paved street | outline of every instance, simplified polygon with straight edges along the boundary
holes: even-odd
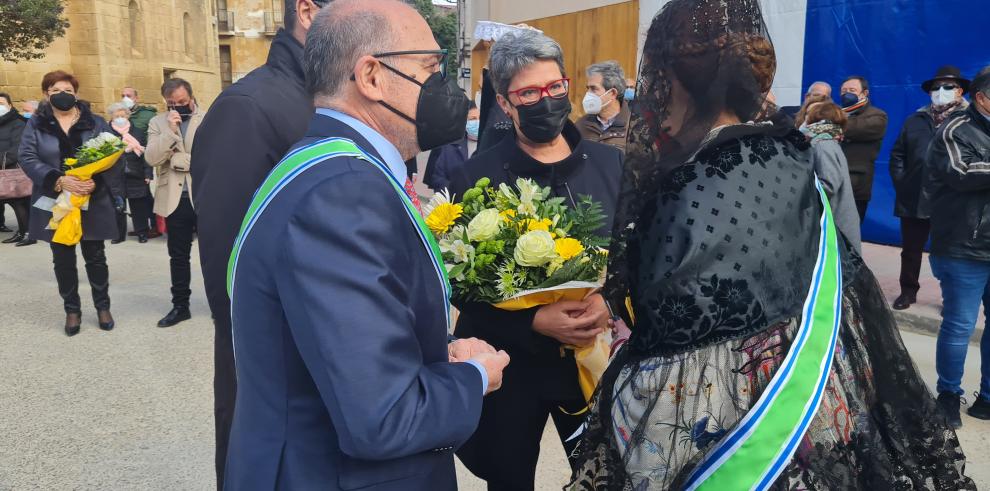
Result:
[[[109,334],[98,330],[82,266],[83,329],[79,335],[68,339],[61,330],[64,319],[51,268],[51,254],[45,243],[20,249],[0,244],[0,476],[0,489],[205,490],[213,488],[212,333],[197,262],[194,266],[193,320],[169,329],[158,329],[154,323],[169,310],[168,261],[163,238],[142,245],[133,240],[121,245],[107,245],[111,276],[111,295],[118,328]],[[969,459],[968,472],[982,488],[990,488],[990,424],[964,416],[965,428],[959,432]],[[548,430],[539,471],[539,489],[559,489],[569,474],[555,434]],[[934,382],[934,338],[907,332],[903,337],[927,381]],[[969,392],[978,386],[979,359],[975,347],[967,360],[966,387]],[[483,484],[461,469],[461,489],[483,490]]]

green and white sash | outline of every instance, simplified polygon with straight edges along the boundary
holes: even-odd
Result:
[[[438,244],[402,185],[392,173],[384,162],[357,146],[353,141],[342,138],[327,138],[297,149],[287,155],[271,172],[256,192],[245,216],[228,262],[227,275],[227,291],[233,303],[235,278],[237,273],[238,257],[244,242],[251,232],[255,224],[275,196],[294,179],[311,167],[325,163],[336,157],[349,157],[359,159],[378,169],[390,183],[402,202],[408,218],[412,222],[434,268],[439,282],[443,290],[445,313],[448,329],[450,325],[450,304],[451,288]]]
[[[805,434],[820,405],[830,373],[841,319],[842,276],[836,229],[828,200],[819,182],[817,188],[824,208],[819,223],[821,231],[816,265],[810,288],[804,304],[801,322],[790,350],[757,402],[739,422],[698,465],[685,485],[686,490],[713,490],[724,491],[769,489],[787,465]]]

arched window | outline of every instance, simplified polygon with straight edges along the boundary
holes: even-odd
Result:
[[[131,54],[135,56],[143,56],[145,49],[145,36],[142,12],[136,0],[130,0],[128,7],[129,27],[129,38],[131,50]]]
[[[185,55],[191,57],[194,52],[194,32],[190,14],[187,12],[183,14],[183,34],[184,44],[183,46]]]

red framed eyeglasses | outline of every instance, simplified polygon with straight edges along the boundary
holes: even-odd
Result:
[[[544,98],[544,93],[548,97],[559,99],[567,97],[569,92],[570,78],[563,78],[553,81],[542,87],[536,86],[530,86],[507,92],[509,96],[515,95],[518,100],[520,105],[532,105],[537,103]]]

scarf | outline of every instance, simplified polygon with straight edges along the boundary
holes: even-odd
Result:
[[[827,120],[823,120],[806,126],[803,131],[810,141],[832,139],[841,141],[843,137],[843,130],[839,125]]]
[[[112,126],[120,135],[126,146],[125,153],[133,153],[140,157],[144,153],[145,149],[136,138],[129,134],[129,131],[131,126],[128,121],[123,127]]]
[[[967,110],[968,104],[964,99],[960,98],[960,99],[951,103],[941,106],[930,105],[925,107],[925,111],[929,113],[933,119],[936,127],[940,126],[950,114],[958,110]]]

